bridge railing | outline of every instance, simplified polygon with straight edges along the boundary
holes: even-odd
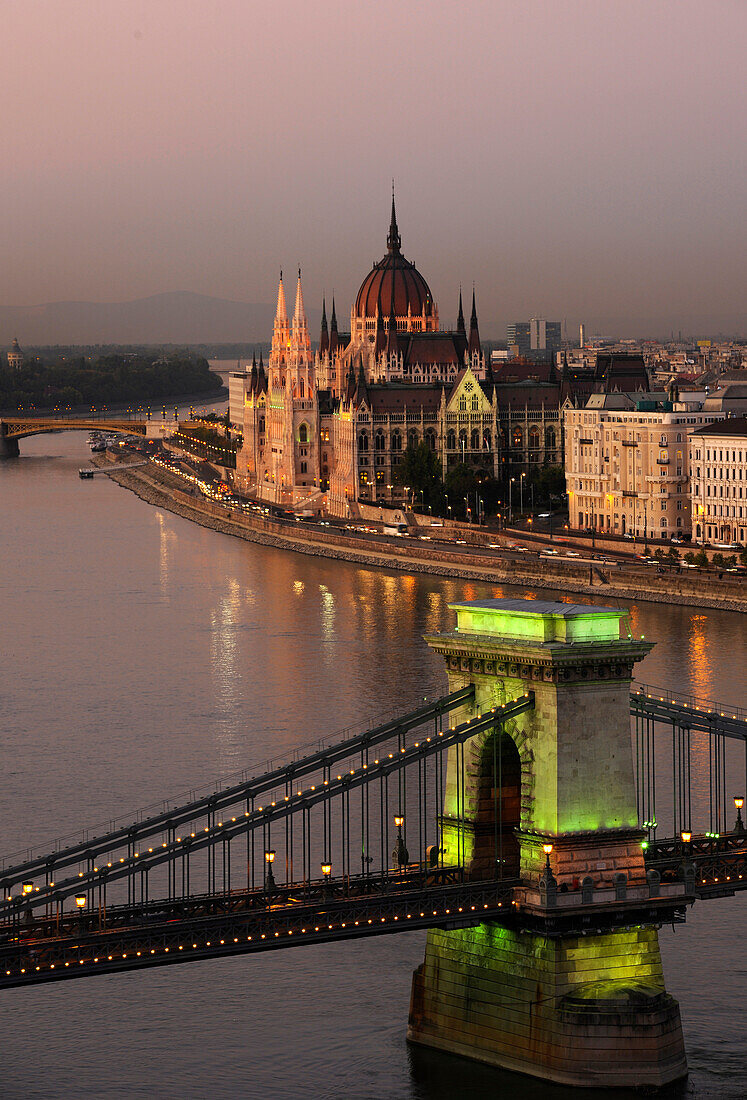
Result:
[[[720,702],[699,697],[691,693],[678,692],[663,688],[636,682],[633,686],[633,695],[687,709],[717,718],[732,719],[747,724],[747,709]]]

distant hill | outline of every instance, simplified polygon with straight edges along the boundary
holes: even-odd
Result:
[[[17,336],[21,345],[162,344],[249,343],[270,340],[275,307],[265,304],[254,304],[220,299],[185,291],[160,294],[127,302],[59,302],[27,307],[0,306],[0,345],[8,344]],[[312,311],[308,321],[312,332],[319,316]]]

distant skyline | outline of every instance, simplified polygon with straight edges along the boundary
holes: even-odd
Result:
[[[468,293],[475,282],[482,333],[502,339],[507,321],[540,316],[621,335],[746,333],[744,260],[747,187],[747,114],[742,76],[747,10],[744,0],[608,0],[456,2],[372,0],[261,5],[243,0],[34,0],[5,0],[0,17],[5,49],[0,74],[3,104],[0,307],[79,301],[111,304],[180,290],[240,303],[273,303],[279,269],[302,265],[306,305],[315,311],[334,291],[342,328],[361,280],[384,251],[393,176],[403,251],[429,281],[445,327],[454,324],[460,282]],[[0,332],[0,344],[37,339],[31,332]],[[7,323],[17,311],[0,310]]]

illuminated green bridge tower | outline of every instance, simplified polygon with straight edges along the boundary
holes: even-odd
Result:
[[[450,691],[475,685],[474,710],[464,709],[457,722],[532,691],[535,707],[494,733],[482,734],[450,750],[441,828],[445,864],[460,863],[469,877],[519,879],[505,921],[429,931],[424,964],[414,974],[408,1038],[413,1042],[557,1082],[581,1086],[612,1087],[661,1086],[687,1073],[678,1004],[665,990],[656,928],[684,901],[684,885],[661,886],[645,868],[637,813],[629,714],[632,670],[652,647],[627,635],[622,610],[526,600],[486,600],[452,605],[458,617],[456,630],[425,639],[446,661]]]

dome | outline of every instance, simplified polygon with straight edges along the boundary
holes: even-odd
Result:
[[[433,299],[428,284],[416,267],[403,256],[400,250],[401,241],[397,226],[393,199],[392,206],[392,219],[387,240],[387,255],[375,265],[362,283],[355,302],[355,313],[358,318],[373,317],[377,311],[383,319],[388,319],[393,308],[396,317],[406,317],[409,310],[413,316],[420,316],[425,308],[425,315],[429,317],[433,314]]]

